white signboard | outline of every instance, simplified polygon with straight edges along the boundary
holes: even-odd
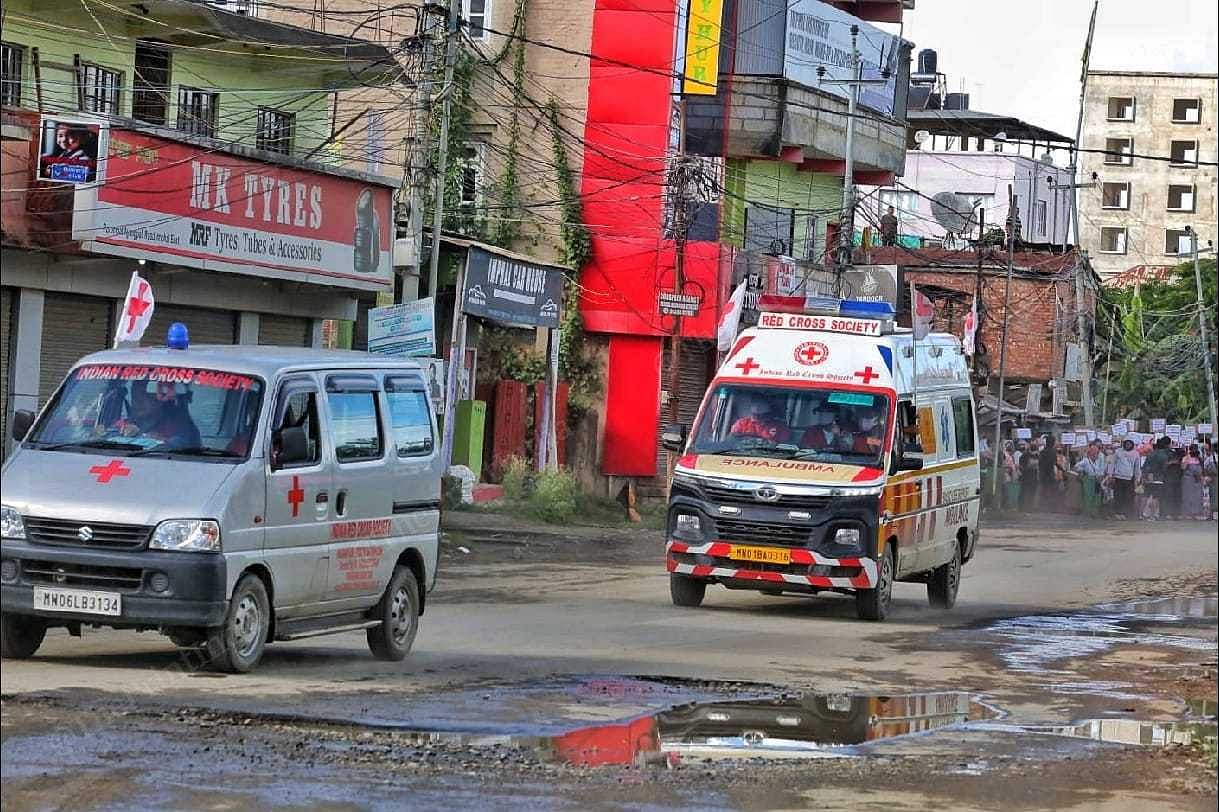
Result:
[[[1212,424],[1208,423],[1197,424],[1196,435],[1211,435],[1213,430]]]
[[[399,356],[430,356],[436,352],[434,328],[434,300],[430,297],[415,301],[371,309],[368,315],[368,348],[370,352]]]
[[[1175,439],[1180,437],[1182,430],[1182,426],[1179,424],[1166,424],[1163,429],[1165,434]]]
[[[1059,444],[1067,447],[1071,447],[1075,444],[1076,438],[1076,434],[1073,432],[1063,432],[1059,439]]]
[[[791,313],[777,313],[765,312],[760,314],[758,324],[759,328],[838,332],[869,336],[881,336],[882,323],[877,320]]]
[[[1125,437],[1129,432],[1127,424],[1123,422],[1112,424],[1112,434],[1117,437]]]
[[[1032,432],[1030,428],[1023,428],[1017,427],[1014,431],[1017,439],[1032,439]]]
[[[1104,444],[1108,444],[1112,442],[1112,437],[1110,433],[1106,432],[1097,432],[1097,439],[1101,441]]]
[[[1150,421],[1150,428],[1153,433],[1161,433],[1165,431],[1166,423],[1166,419],[1162,418],[1155,418]]]

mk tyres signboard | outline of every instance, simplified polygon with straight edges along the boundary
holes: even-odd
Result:
[[[382,290],[392,283],[391,187],[340,176],[257,161],[133,131],[112,129],[101,183],[77,188],[73,221],[73,236],[85,250],[211,270],[369,290]]]

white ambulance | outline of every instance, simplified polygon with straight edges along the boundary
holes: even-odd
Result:
[[[888,304],[830,300],[810,312],[762,312],[758,326],[740,334],[708,390],[690,436],[682,425],[669,427],[662,437],[667,448],[681,452],[670,491],[667,526],[667,561],[673,602],[680,606],[700,606],[708,583],[772,594],[831,591],[855,594],[859,618],[882,621],[888,614],[894,581],[926,583],[931,606],[950,609],[955,603],[963,564],[973,557],[978,535],[980,480],[976,424],[967,363],[958,338],[934,332],[916,342],[910,330],[896,327]]]

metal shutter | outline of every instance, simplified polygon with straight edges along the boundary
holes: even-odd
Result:
[[[12,405],[9,401],[10,386],[9,379],[11,343],[10,336],[13,319],[12,310],[17,299],[12,288],[0,288],[0,439],[6,447],[8,440],[7,417]]]
[[[306,318],[277,315],[260,314],[259,322],[258,343],[262,345],[275,345],[300,347],[309,345],[310,333],[310,320]]]
[[[187,326],[191,344],[214,344],[231,345],[236,343],[236,314],[232,311],[216,310],[175,305],[163,305],[159,303],[155,305],[153,317],[141,342],[142,346],[164,346],[168,327],[174,322],[181,322]]]
[[[111,299],[55,293],[46,293],[44,302],[39,397],[40,407],[45,404],[72,366],[84,355],[107,348],[112,340],[111,315],[114,303]]]
[[[679,422],[691,430],[712,375],[715,358],[715,346],[713,342],[686,338],[682,343],[678,412]],[[659,434],[670,422],[668,405],[664,404],[661,408],[657,441],[657,479],[656,488],[663,492],[667,473],[668,452],[659,445]],[[666,339],[662,364],[662,388],[668,391],[670,376],[668,365],[671,344]]]

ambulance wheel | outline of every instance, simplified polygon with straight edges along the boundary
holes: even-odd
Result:
[[[856,590],[857,615],[861,620],[882,621],[886,619],[891,603],[894,574],[893,551],[891,545],[887,545],[885,553],[877,562],[877,584],[875,588]]]
[[[10,614],[0,614],[0,654],[6,659],[27,659],[37,651],[44,639],[47,628],[46,621],[39,617]]]
[[[959,588],[962,562],[960,545],[954,543],[954,554],[951,561],[933,570],[927,584],[928,599],[931,606],[938,609],[951,609],[955,604]]]
[[[698,580],[677,574],[670,574],[670,591],[673,604],[677,606],[690,607],[698,607],[703,602],[707,585],[705,581]]]
[[[246,673],[253,669],[259,662],[264,652],[271,620],[270,605],[265,585],[257,575],[247,573],[236,583],[223,626],[209,628],[206,645],[212,668],[232,673]]]
[[[366,631],[367,644],[375,658],[388,661],[402,661],[409,653],[418,630],[419,587],[415,575],[407,566],[397,566],[380,601],[374,609],[371,618],[382,622]]]

